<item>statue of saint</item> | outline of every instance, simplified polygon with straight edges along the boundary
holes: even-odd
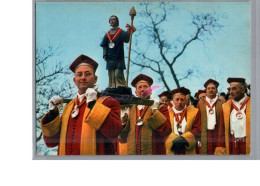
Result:
[[[113,15],[109,18],[109,23],[112,28],[105,34],[100,46],[103,47],[103,57],[106,62],[106,68],[108,71],[109,80],[108,89],[122,87],[127,87],[124,75],[124,69],[126,69],[126,67],[124,57],[124,43],[128,43],[130,38],[130,31],[134,32],[135,28],[129,25],[126,26],[128,27],[127,31],[122,30],[119,26],[119,20],[117,16]]]

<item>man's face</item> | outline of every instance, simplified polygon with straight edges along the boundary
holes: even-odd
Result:
[[[162,96],[161,98],[160,96],[160,102],[164,104],[164,105],[168,105],[169,101],[167,97],[166,96]]]
[[[238,83],[231,83],[230,86],[230,94],[231,98],[235,100],[236,101],[238,101],[244,97],[245,89],[240,87]]]
[[[199,100],[205,100],[206,96],[206,93],[201,93],[199,96]]]
[[[79,94],[82,94],[86,92],[87,88],[93,88],[93,87],[97,81],[97,75],[96,77],[92,68],[88,66],[81,66],[77,68],[75,72],[75,76],[74,76],[73,80],[75,84],[78,88],[79,92]]]
[[[147,89],[148,87],[149,89],[149,84],[145,82],[140,82],[142,83],[138,83],[136,86],[136,91],[135,92],[137,97],[141,98],[145,98],[143,96],[143,91]]]
[[[109,21],[110,25],[110,26],[114,27],[118,27],[116,26],[118,25],[116,17],[110,17]]]
[[[173,102],[176,109],[177,110],[183,110],[185,107],[187,100],[186,101],[186,96],[181,94],[176,94],[175,96],[174,94]]]
[[[207,97],[211,98],[215,98],[217,93],[218,92],[215,84],[209,84],[206,89],[206,93]]]

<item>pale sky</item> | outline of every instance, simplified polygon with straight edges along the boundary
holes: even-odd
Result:
[[[204,89],[203,84],[210,78],[215,79],[220,83],[219,92],[226,92],[228,85],[226,81],[227,77],[243,77],[250,84],[250,67],[250,4],[246,2],[171,2],[177,7],[168,19],[168,23],[165,28],[165,33],[169,39],[186,38],[192,33],[191,20],[191,13],[215,13],[220,16],[221,24],[224,26],[221,31],[213,34],[213,38],[202,43],[197,41],[188,46],[187,50],[179,59],[174,67],[178,74],[183,74],[188,68],[192,68],[196,71],[191,78],[180,82],[181,86],[185,86],[191,90],[193,96],[198,89]],[[134,22],[137,30],[133,37],[133,43],[135,42],[135,34],[139,34],[145,41],[146,35],[142,35],[142,31],[138,29],[138,25],[146,19],[137,14],[141,9],[138,2],[36,2],[36,46],[40,48],[48,47],[48,43],[62,46],[63,52],[56,60],[62,61],[69,66],[76,57],[82,54],[88,55],[99,63],[97,74],[99,78],[98,83],[100,90],[104,90],[108,84],[108,80],[105,62],[102,57],[102,48],[99,46],[105,33],[110,29],[108,18],[112,15],[118,15],[121,28],[125,29],[125,25],[130,22],[129,10],[134,6],[137,12]],[[134,77],[140,73],[145,73],[154,78],[154,84],[164,85],[158,81],[158,75],[150,71],[138,71],[139,68],[131,66],[129,79],[130,83]],[[163,88],[154,92],[153,97],[156,98],[159,93],[165,90]],[[128,51],[128,44],[125,44],[125,57],[127,57]],[[169,83],[171,89],[176,88],[175,83]],[[155,58],[159,53],[153,50]],[[136,46],[132,44],[133,50]],[[168,78],[169,82],[173,80]]]

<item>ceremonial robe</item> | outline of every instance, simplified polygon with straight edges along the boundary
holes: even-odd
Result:
[[[199,152],[197,152],[198,154],[207,155],[213,155],[215,151],[215,149],[218,143],[218,135],[220,119],[220,115],[222,107],[222,103],[221,100],[218,99],[215,104],[216,122],[215,129],[213,130],[208,130],[207,127],[207,108],[206,110],[207,105],[205,104],[205,100],[200,100],[198,103],[197,107],[199,110],[201,114],[201,139],[199,140],[201,144],[201,149],[199,146]]]
[[[120,139],[121,143],[126,143],[120,146],[125,149],[123,151],[122,149],[120,154],[125,155],[161,155],[165,154],[165,140],[167,136],[171,133],[171,130],[169,118],[169,113],[167,108],[168,107],[164,105],[159,107],[159,109],[153,113],[151,107],[145,107],[146,111],[143,116],[143,126],[136,126],[137,116],[137,105],[133,105],[130,110],[129,115],[130,120],[129,121],[129,126],[126,126],[120,135],[122,137],[126,139]]]
[[[215,155],[229,155],[236,154],[234,151],[232,154],[232,147],[239,145],[241,146],[241,150],[244,154],[249,155],[251,150],[251,143],[250,139],[251,135],[250,129],[251,131],[250,124],[251,126],[250,113],[251,113],[250,109],[251,105],[250,100],[247,102],[246,107],[245,113],[246,117],[246,136],[241,144],[235,144],[238,143],[234,141],[234,138],[232,134],[231,136],[230,129],[230,114],[232,110],[232,101],[231,99],[221,106],[223,107],[222,108],[220,120],[220,127],[219,134],[218,145],[215,151]]]
[[[46,114],[41,121],[41,127],[45,142],[48,147],[54,147],[58,145],[58,155],[102,155],[115,154],[115,146],[114,142],[122,129],[122,125],[120,115],[120,106],[119,102],[112,98],[106,98],[102,97],[98,98],[91,111],[86,105],[86,99],[83,100],[80,109],[79,116],[75,119],[71,118],[71,113],[77,101],[77,98],[74,99],[64,107],[62,117],[58,115],[51,121],[46,121]]]
[[[198,138],[199,138],[201,134],[200,117],[199,110],[196,108],[187,107],[187,110],[185,118],[187,122],[186,128],[184,133],[181,136],[186,139],[189,145],[188,147],[185,147],[185,155],[195,155],[196,153],[196,142]],[[171,149],[173,145],[173,141],[180,136],[174,133],[174,113],[173,109],[169,109],[169,113],[172,131],[172,132],[168,137],[165,143],[166,149],[166,154],[169,155],[175,155],[175,154]]]

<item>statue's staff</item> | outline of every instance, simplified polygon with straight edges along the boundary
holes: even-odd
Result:
[[[127,72],[127,76],[126,83],[127,87],[128,85],[129,72],[130,62],[131,46],[132,40],[132,35],[133,31],[131,29],[130,34],[129,46],[128,57]],[[136,11],[134,7],[132,7],[129,14],[131,17],[131,28],[133,28],[133,24],[134,16],[136,16]]]

